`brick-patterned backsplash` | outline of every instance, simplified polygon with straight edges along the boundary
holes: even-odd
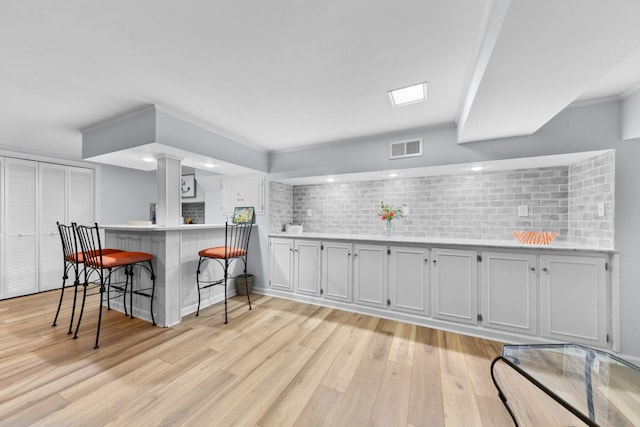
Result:
[[[182,216],[186,222],[186,218],[191,218],[193,224],[205,224],[205,203],[182,203]]]
[[[614,249],[614,201],[615,169],[614,152],[608,152],[599,156],[591,158],[571,166],[569,170],[569,237],[570,241],[591,247]],[[601,217],[598,212],[599,203],[603,209]]]
[[[269,232],[276,232],[281,231],[283,223],[293,220],[293,190],[292,186],[276,182],[270,182],[269,187]]]
[[[270,204],[271,231],[279,231],[283,221],[292,219],[304,224],[304,231],[351,234],[384,234],[384,223],[378,216],[380,201],[399,207],[406,206],[410,214],[392,223],[393,235],[404,236],[495,240],[512,239],[513,230],[553,231],[558,233],[556,239],[583,243],[576,238],[585,236],[586,231],[570,232],[569,206],[587,201],[591,204],[608,194],[605,186],[599,186],[597,195],[591,192],[581,199],[570,191],[570,166],[552,167],[425,177],[372,181],[293,186],[272,182],[270,186]],[[613,169],[614,153],[611,152],[574,166],[589,176]],[[613,224],[599,221],[597,227],[601,230],[609,225],[611,234],[597,233],[598,239],[589,243],[601,248],[613,248]],[[606,210],[609,220],[613,218],[613,196],[611,188],[606,201]],[[520,205],[528,206],[528,216],[518,216]],[[594,223],[588,222],[584,225],[587,229]]]

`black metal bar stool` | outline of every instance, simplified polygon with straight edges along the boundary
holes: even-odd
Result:
[[[76,231],[76,235],[82,250],[84,265],[84,287],[83,298],[77,326],[73,338],[77,338],[86,298],[87,288],[90,283],[95,283],[99,286],[100,304],[95,346],[94,348],[98,348],[100,329],[101,325],[103,304],[106,300],[108,309],[110,307],[110,300],[122,296],[126,315],[126,296],[128,291],[130,295],[130,305],[131,316],[133,319],[133,293],[150,298],[150,311],[153,325],[156,324],[153,312],[153,301],[155,290],[155,276],[152,263],[153,255],[143,252],[122,251],[109,254],[104,253],[102,249],[98,224],[92,226],[85,226],[73,224]],[[152,283],[150,288],[140,289],[133,289],[134,266],[138,266],[148,272]],[[125,279],[124,283],[120,282],[112,283],[112,275],[120,269],[124,269]],[[112,289],[116,291],[116,296],[112,298],[110,293]]]
[[[69,287],[73,287],[73,301],[69,326],[68,334],[72,333],[74,319],[77,299],[77,293],[80,276],[80,265],[83,264],[83,257],[82,252],[78,250],[77,240],[74,227],[71,225],[66,225],[56,222],[61,240],[63,255],[63,274],[60,298],[56,313],[52,326],[57,326],[57,322],[60,312],[65,292],[65,288]],[[102,254],[111,254],[121,251],[117,249],[102,249]],[[73,273],[74,281],[72,285],[67,286],[66,282],[69,278],[71,272]]]
[[[225,245],[204,249],[199,252],[199,259],[196,278],[198,291],[198,305],[196,316],[199,316],[199,312],[201,301],[201,290],[217,285],[224,285],[225,324],[228,324],[227,307],[227,283],[229,275],[229,268],[234,261],[239,260],[243,262],[245,277],[247,272],[247,262],[248,248],[252,227],[254,220],[254,207],[235,208],[232,224],[225,222]],[[215,280],[202,280],[200,276],[203,264],[206,260],[214,260],[222,267],[223,273],[223,278]],[[251,304],[248,283],[245,278],[245,284],[249,308],[251,311]]]

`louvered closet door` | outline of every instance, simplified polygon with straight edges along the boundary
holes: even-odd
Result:
[[[68,167],[68,221],[84,225],[91,225],[95,222],[94,215],[94,193],[93,189],[94,183],[94,177],[92,169],[77,167]]]
[[[66,225],[66,194],[67,166],[39,163],[39,200],[40,204],[39,229],[39,292],[61,287],[64,266],[63,261],[62,248],[59,234],[56,224],[56,220]]]
[[[4,208],[5,204],[4,197],[4,158],[0,157],[0,299],[5,298],[5,270],[4,266],[6,263],[4,256],[4,237],[5,233],[4,226]]]
[[[13,297],[37,292],[38,288],[37,235],[37,214],[38,210],[37,195],[37,162],[7,158],[5,162],[5,257],[5,298]]]

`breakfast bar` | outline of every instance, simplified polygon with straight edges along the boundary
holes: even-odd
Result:
[[[159,326],[167,327],[180,323],[182,317],[196,311],[198,298],[196,284],[196,274],[199,250],[206,247],[224,245],[225,233],[225,223],[165,226],[155,225],[110,225],[102,227],[105,231],[105,247],[117,247],[123,250],[145,252],[153,254],[156,283],[154,302],[154,317]],[[207,307],[224,299],[224,289],[220,287],[213,287],[203,291],[201,307]],[[151,321],[149,303],[134,295],[133,306],[134,315],[143,319]],[[208,269],[207,274],[217,275],[211,278],[222,278],[222,272],[214,269]],[[136,275],[135,280],[150,281],[148,275]],[[113,308],[125,310],[116,300]]]

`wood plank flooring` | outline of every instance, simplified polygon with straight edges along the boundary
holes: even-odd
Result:
[[[499,343],[374,317],[253,294],[254,309],[248,312],[245,298],[236,297],[229,300],[229,325],[223,325],[223,304],[202,310],[200,317],[187,316],[179,326],[162,329],[114,311],[105,312],[99,350],[93,350],[98,300],[89,301],[79,338],[74,341],[67,333],[71,298],[67,299],[56,328],[51,326],[59,294],[55,291],[0,302],[0,425],[87,426],[346,426],[513,426],[490,379],[490,362],[501,351]]]

